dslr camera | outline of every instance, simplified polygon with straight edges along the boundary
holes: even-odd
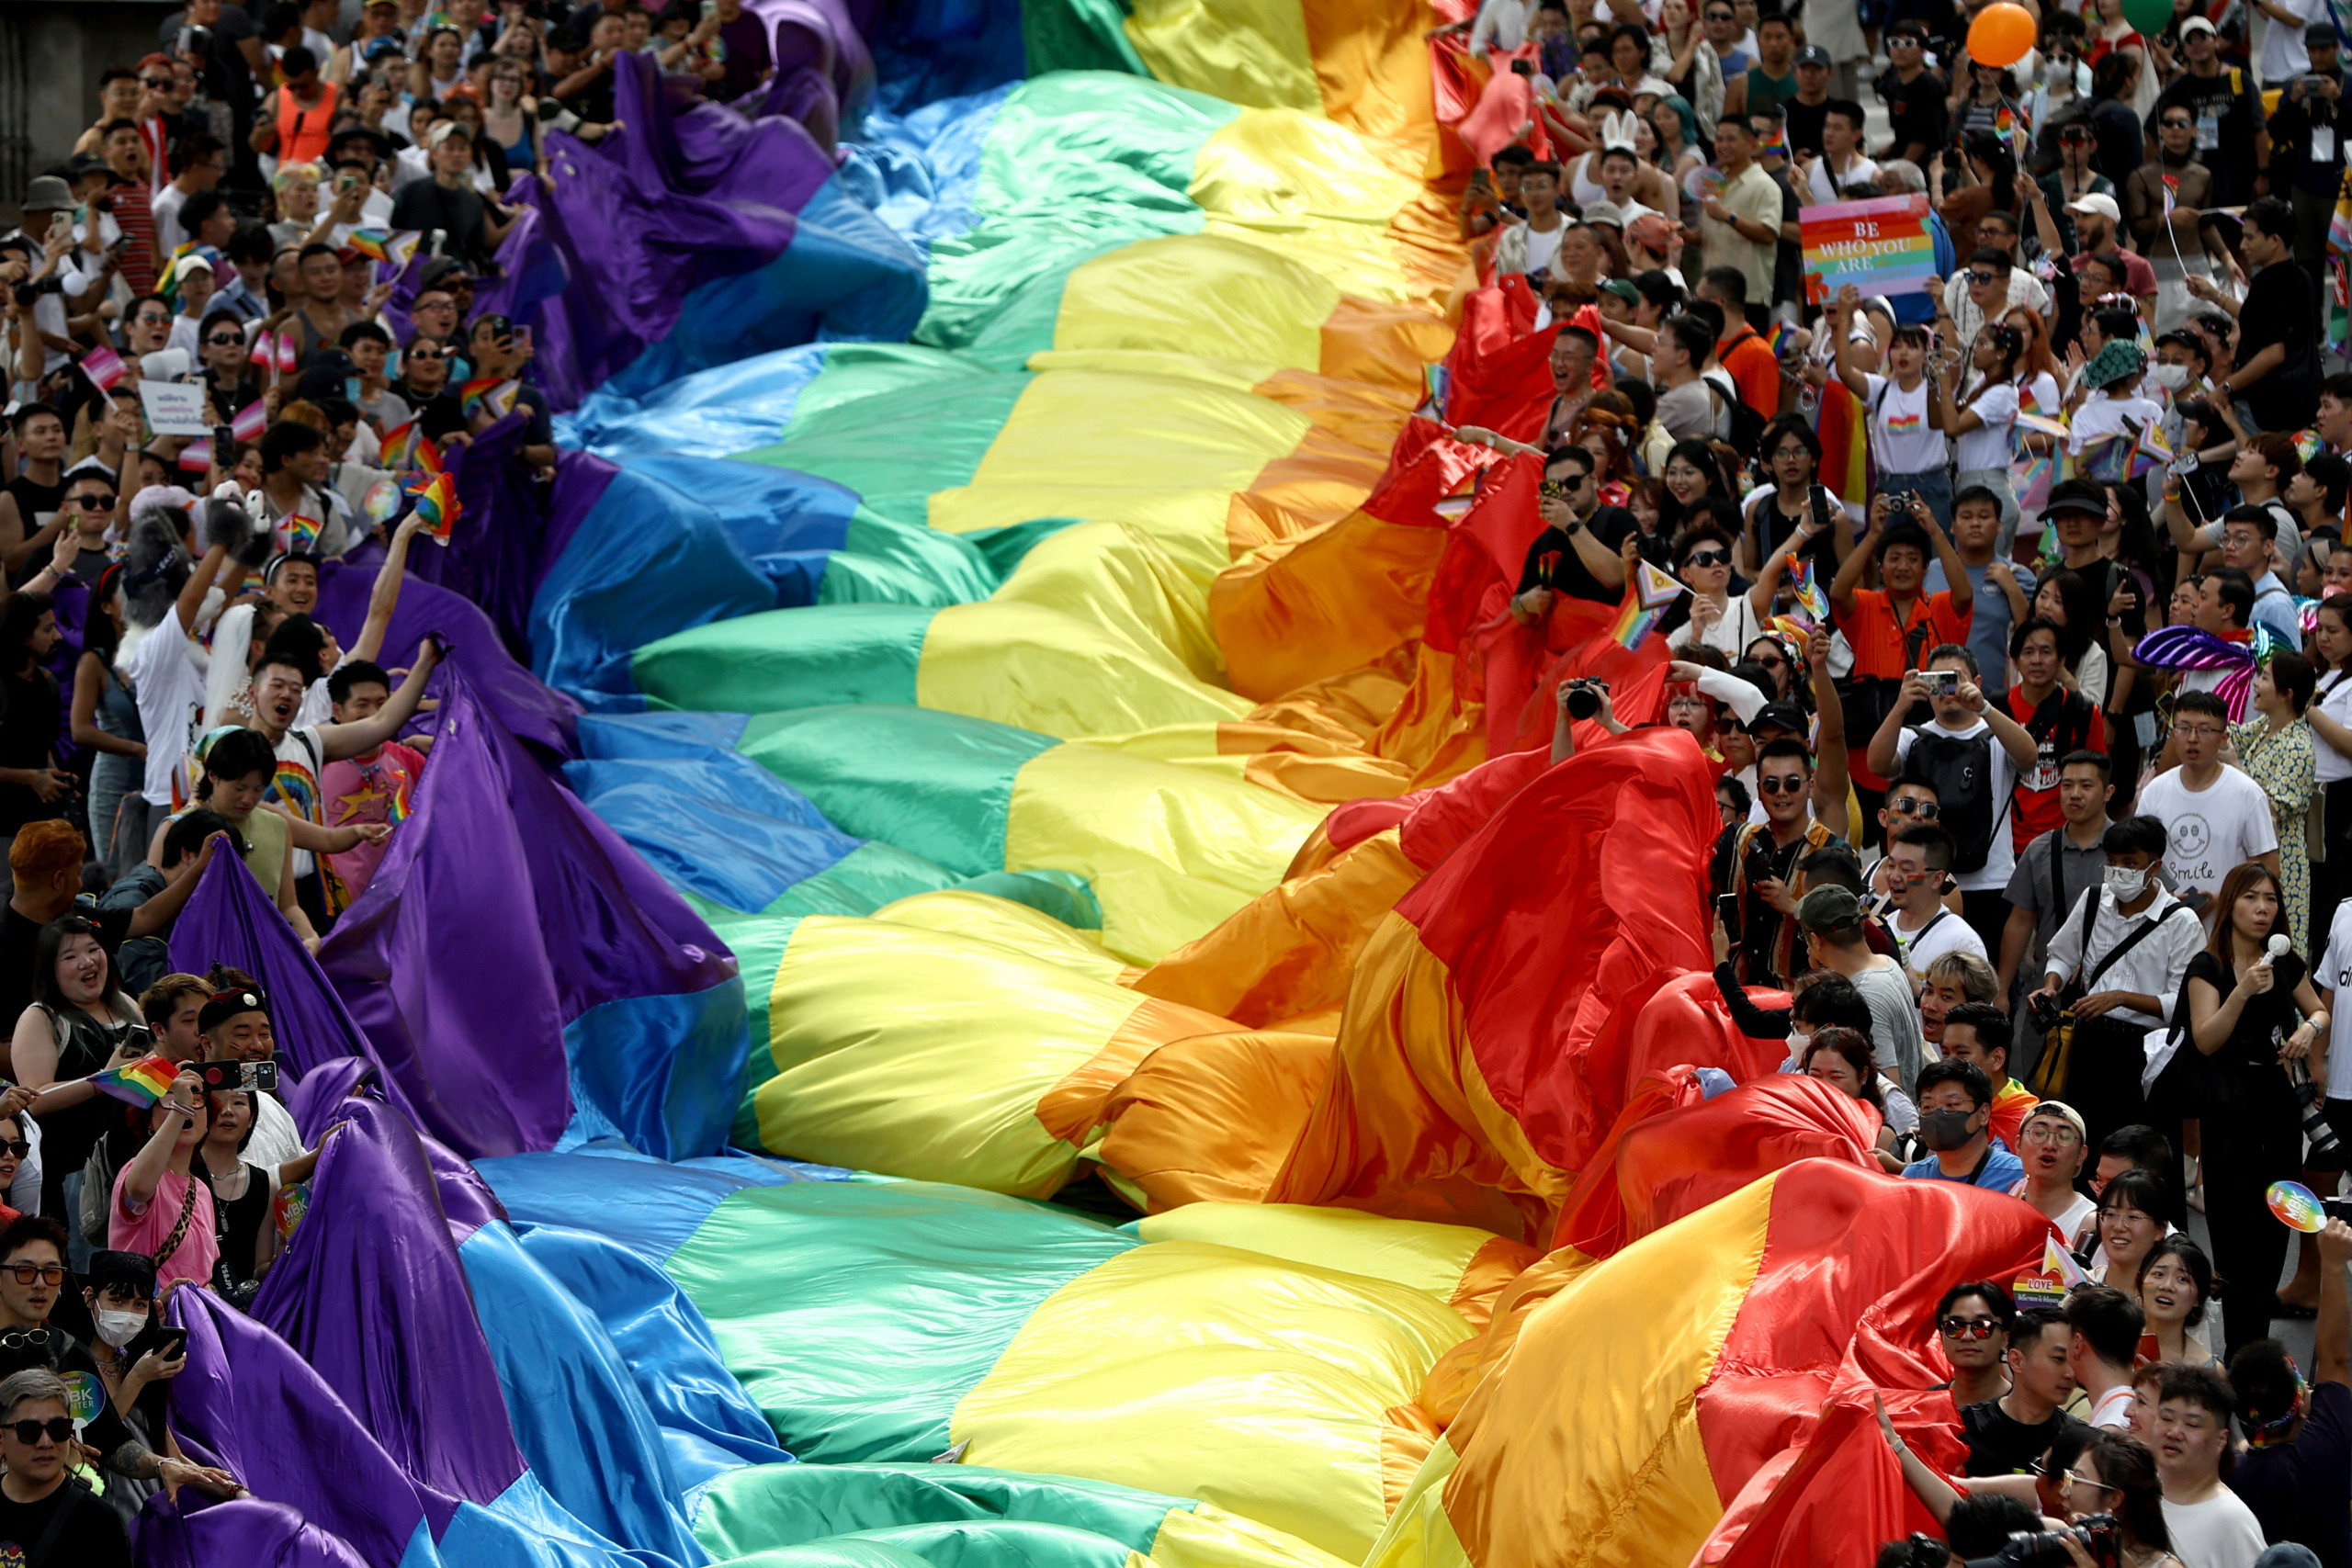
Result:
[[[2071,1561],[2063,1542],[2072,1539],[2101,1568],[2116,1568],[2121,1562],[2120,1531],[2112,1515],[2087,1516],[2062,1530],[2013,1533],[2002,1550],[1992,1556],[1969,1562],[1966,1568],[2064,1568]]]
[[[1588,720],[1596,716],[1600,710],[1603,695],[1610,690],[1606,682],[1587,678],[1576,678],[1564,682],[1566,693],[1563,704],[1572,719]]]

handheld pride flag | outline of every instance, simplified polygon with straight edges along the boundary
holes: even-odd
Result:
[[[1627,649],[1634,649],[1652,630],[1664,609],[1689,591],[1684,584],[1645,560],[1637,563],[1636,573],[1611,631],[1613,637]]]
[[[175,460],[176,467],[183,471],[203,473],[209,468],[211,462],[211,445],[209,438],[199,437],[188,442],[180,451]]]
[[[409,491],[415,499],[414,512],[425,519],[424,533],[445,546],[448,543],[452,527],[463,510],[456,496],[452,478],[443,471]]]
[[[244,442],[257,440],[266,429],[267,422],[265,401],[257,400],[237,412],[232,422],[232,433],[238,441]]]
[[[123,380],[128,372],[121,356],[109,347],[102,345],[91,350],[80,362],[80,369],[102,393]]]
[[[152,1106],[170,1089],[179,1071],[173,1062],[160,1055],[151,1055],[136,1062],[90,1074],[86,1081],[98,1091],[138,1107]]]
[[[300,358],[296,333],[288,332],[278,334],[275,344],[276,367],[280,373],[290,374],[299,369]]]
[[[1795,604],[1815,626],[1827,625],[1831,617],[1830,606],[1826,593],[1820,585],[1814,563],[1810,560],[1792,555],[1783,557],[1787,566],[1787,575]]]
[[[273,544],[279,553],[297,553],[309,552],[314,549],[322,530],[321,522],[298,513],[289,513],[279,520],[273,531]]]
[[[395,472],[420,472],[429,477],[442,472],[443,465],[436,445],[424,434],[418,422],[413,419],[390,430],[384,437],[382,446],[386,466]]]
[[[249,363],[264,369],[272,368],[276,364],[276,334],[266,330],[257,333],[249,350]]]
[[[2086,1273],[2053,1235],[2045,1238],[2045,1248],[2041,1263],[2037,1269],[2018,1276],[2012,1283],[2012,1294],[2020,1299],[2056,1303],[2075,1286],[2088,1282]]]
[[[519,381],[512,378],[482,378],[464,383],[460,389],[461,412],[469,418],[480,409],[486,409],[493,418],[503,418],[514,409],[519,390]]]
[[[347,242],[353,249],[378,261],[388,263],[396,269],[404,268],[414,254],[422,240],[421,232],[403,230],[387,231],[374,229],[362,229],[351,231]]]

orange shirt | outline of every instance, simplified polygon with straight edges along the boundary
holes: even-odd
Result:
[[[1718,358],[1736,386],[1742,400],[1769,420],[1779,414],[1781,393],[1781,375],[1778,358],[1757,333],[1743,322],[1726,342],[1718,344]]]
[[[281,86],[277,93],[276,123],[278,133],[277,154],[281,164],[318,162],[325,156],[339,96],[335,84],[322,82],[320,103],[305,110],[289,89]]]
[[[1885,590],[1856,589],[1852,595],[1853,610],[1833,616],[1837,629],[1844,634],[1854,653],[1853,677],[1899,680],[1909,670],[1924,662],[1928,651],[1940,644],[1965,644],[1973,613],[1955,613],[1949,591],[1914,598],[1907,616],[1898,616]]]

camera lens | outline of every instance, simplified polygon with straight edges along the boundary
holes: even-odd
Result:
[[[1599,694],[1588,685],[1578,684],[1570,690],[1566,699],[1566,709],[1571,717],[1579,720],[1591,719],[1599,712],[1600,702]]]

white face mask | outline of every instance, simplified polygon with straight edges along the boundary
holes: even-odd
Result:
[[[120,1349],[144,1329],[149,1320],[147,1314],[99,1308],[94,1312],[96,1332],[98,1337],[113,1348]]]
[[[2104,870],[2104,883],[2107,889],[2120,901],[2127,901],[2138,896],[2145,887],[2148,873],[2132,869],[2110,866]]]
[[[2160,363],[2150,369],[2149,378],[2156,385],[2169,391],[2178,391],[2187,386],[2188,379],[2188,367],[2183,365],[2167,363]]]

